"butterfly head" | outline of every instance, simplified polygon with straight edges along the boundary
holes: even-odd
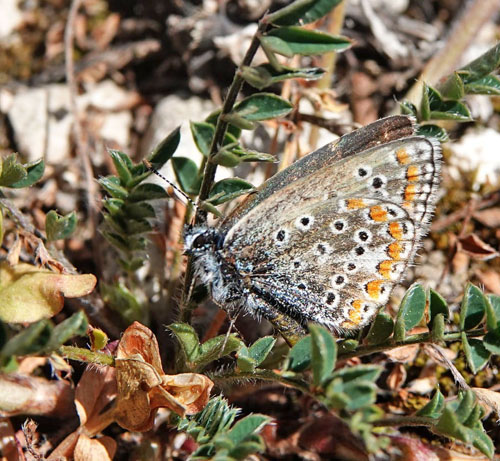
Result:
[[[210,252],[214,252],[221,249],[224,237],[216,228],[205,226],[187,226],[184,231],[184,253],[191,256],[198,256]]]

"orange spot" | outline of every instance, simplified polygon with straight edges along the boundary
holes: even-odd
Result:
[[[357,325],[349,320],[345,320],[341,325],[342,328],[351,329],[356,327]]]
[[[416,191],[416,187],[414,184],[410,184],[406,186],[404,194],[404,199],[409,202],[413,201],[415,199]]]
[[[361,321],[362,317],[361,313],[360,312],[363,306],[363,301],[361,300],[354,300],[352,303],[353,308],[349,312],[349,318],[355,325],[359,325]]]
[[[401,240],[403,238],[403,234],[402,227],[399,223],[400,222],[391,222],[389,225],[389,232],[391,236],[397,240]]]
[[[388,253],[391,258],[396,261],[400,259],[400,256],[403,250],[402,246],[399,242],[395,242],[390,244],[388,249]]]
[[[419,169],[417,166],[413,165],[412,165],[408,167],[406,175],[408,181],[413,182],[418,180],[419,176]]]
[[[387,211],[383,209],[380,205],[376,205],[370,208],[370,218],[377,222],[383,222],[387,221]]]
[[[348,199],[347,202],[347,208],[350,209],[358,209],[362,208],[366,206],[364,201],[360,199]]]
[[[366,289],[369,296],[373,299],[378,299],[381,292],[381,285],[383,284],[383,280],[373,280],[375,281],[368,282],[366,286]]]
[[[401,148],[396,151],[396,153],[397,161],[402,165],[409,163],[410,159],[410,158],[405,148]]]
[[[386,279],[391,280],[391,274],[393,265],[393,261],[388,260],[384,260],[386,261],[383,261],[379,264],[378,269],[379,273]]]

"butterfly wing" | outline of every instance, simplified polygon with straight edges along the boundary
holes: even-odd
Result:
[[[426,231],[435,203],[440,174],[440,147],[438,142],[421,137],[410,137],[383,144],[344,158],[302,177],[279,189],[261,201],[239,220],[227,233],[223,246],[226,258],[234,262],[238,271],[249,280],[248,308],[253,312],[262,311],[265,317],[277,312],[288,315],[303,324],[310,320],[328,325],[334,330],[355,329],[366,324],[387,300],[394,285],[399,281],[407,266],[412,261],[421,238]]]
[[[275,193],[293,182],[310,175],[340,160],[381,144],[414,135],[414,118],[403,115],[397,115],[381,119],[343,136],[338,140],[328,144],[304,157],[271,178],[260,186],[255,193],[249,195],[220,225],[220,229],[229,230],[240,219],[263,201]]]

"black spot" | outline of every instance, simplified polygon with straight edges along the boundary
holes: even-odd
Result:
[[[386,290],[387,289],[383,286],[381,286],[380,291],[381,294],[385,292]]]
[[[345,278],[342,276],[340,275],[336,277],[335,282],[336,284],[341,285],[343,283],[344,283]]]
[[[306,289],[306,285],[304,283],[300,283],[299,282],[298,287],[300,290],[304,290]]]
[[[335,294],[331,292],[330,292],[327,294],[326,303],[330,305],[333,304],[336,298]]]
[[[404,222],[403,221],[402,226],[403,234],[407,234],[408,230],[408,227],[406,223]]]
[[[356,265],[353,263],[349,263],[347,267],[348,270],[352,271],[356,269]]]
[[[300,267],[300,263],[299,261],[295,261],[293,264],[295,268],[299,268]]]
[[[363,309],[363,310],[366,314],[368,312],[370,308],[369,305],[365,305]]]
[[[365,249],[362,247],[359,247],[355,248],[355,253],[359,256],[363,255],[365,253]]]
[[[285,240],[286,234],[284,230],[279,230],[276,236],[276,239],[281,242]]]
[[[359,235],[360,240],[365,241],[366,241],[370,238],[369,237],[368,233],[364,231],[360,231],[358,235]]]
[[[367,175],[367,170],[366,170],[363,168],[359,168],[358,171],[358,175],[361,177],[363,177]]]
[[[340,221],[336,221],[334,224],[335,229],[339,231],[343,230],[344,226],[344,223]]]
[[[381,178],[379,177],[375,177],[373,180],[372,184],[375,189],[378,189],[382,187],[383,186],[383,182]]]
[[[395,211],[393,208],[388,208],[387,210],[390,215],[394,217],[398,216],[397,215],[396,209]]]
[[[304,217],[300,219],[300,223],[304,226],[306,226],[310,223],[310,219],[308,217]]]
[[[326,252],[326,247],[322,244],[318,244],[317,247],[318,252],[320,255],[324,255]]]

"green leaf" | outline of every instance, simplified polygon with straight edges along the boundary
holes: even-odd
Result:
[[[271,51],[291,58],[294,54],[304,55],[309,55],[320,54],[332,51],[341,51],[351,46],[351,41],[345,37],[332,35],[305,29],[298,27],[285,27],[274,29],[264,36],[260,37],[261,44]]]
[[[27,177],[27,172],[25,167],[19,163],[18,163],[16,154],[11,154],[4,158],[5,159],[0,159],[2,163],[0,178],[0,186],[4,187],[8,187],[15,183],[19,182]]]
[[[342,0],[301,0],[293,2],[287,6],[276,11],[265,18],[269,23],[281,26],[299,25],[308,24],[317,20],[327,14],[339,4]]]
[[[145,183],[139,185],[133,189],[129,196],[129,202],[139,202],[149,200],[162,199],[168,197],[168,195],[163,187],[157,184],[149,183]]]
[[[124,200],[128,197],[128,192],[126,188],[122,187],[119,183],[120,182],[118,178],[113,176],[109,176],[107,177],[101,177],[98,181],[101,186],[111,195],[111,197]]]
[[[123,208],[123,213],[127,216],[134,219],[149,218],[155,218],[156,216],[153,206],[148,203],[144,202],[137,203],[127,203]]]
[[[400,109],[402,114],[405,115],[410,115],[416,117],[417,115],[417,110],[416,106],[412,103],[408,101],[404,101],[400,103]]]
[[[370,345],[374,345],[382,343],[388,339],[392,335],[394,328],[394,322],[391,316],[384,312],[380,312],[376,317],[372,324],[368,333],[365,339],[366,343]]]
[[[416,413],[417,416],[428,417],[436,419],[440,417],[442,413],[444,406],[445,402],[443,394],[437,389],[432,399],[423,407],[418,411]]]
[[[491,356],[490,352],[485,347],[482,341],[474,338],[467,338],[466,332],[462,332],[462,346],[469,366],[472,372],[475,374],[483,368],[488,362]]]
[[[50,340],[51,334],[53,328],[52,323],[47,319],[45,319],[32,324],[6,342],[0,353],[3,363],[9,356],[25,356],[27,355],[41,352],[46,346]]]
[[[105,284],[101,283],[100,286],[101,295],[108,308],[120,314],[123,319],[128,323],[132,323],[134,321],[144,321],[143,307],[134,294],[124,285],[120,282],[112,284]]]
[[[262,65],[253,67],[247,66],[242,66],[241,75],[249,84],[258,89],[261,90],[272,85],[288,79],[299,78],[310,80],[316,80],[321,78],[326,72],[320,68],[308,68],[296,69],[289,67],[283,66],[278,70],[268,63]]]
[[[271,422],[271,418],[265,415],[255,414],[247,416],[239,421],[229,430],[225,436],[230,439],[232,443],[236,446],[241,443],[250,438],[262,430],[264,426]]]
[[[126,227],[127,235],[130,236],[135,234],[139,234],[149,232],[152,230],[152,225],[145,219],[128,219],[126,222]]]
[[[132,179],[132,174],[129,168],[133,165],[127,155],[119,151],[115,150],[108,150],[111,157],[121,183],[124,187],[128,186]]]
[[[158,144],[148,158],[149,162],[154,165],[155,169],[161,168],[174,154],[179,144],[181,136],[180,133],[180,127],[177,127],[163,140]]]
[[[40,180],[43,177],[45,165],[43,159],[40,159],[30,163],[23,165],[27,172],[27,176],[20,180],[14,183],[10,184],[9,188],[21,188],[28,187],[34,184]]]
[[[490,293],[487,297],[494,312],[497,319],[500,319],[500,296],[495,295]]]
[[[208,157],[210,150],[211,143],[215,132],[215,126],[210,123],[202,122],[191,122],[190,125],[192,136],[196,146],[201,153],[206,157]]]
[[[453,72],[446,80],[444,83],[439,86],[440,92],[443,97],[454,100],[460,100],[464,97],[465,93],[464,83],[457,72]]]
[[[479,288],[470,283],[468,283],[466,287],[460,310],[460,328],[463,330],[470,330],[479,325],[483,320],[486,310],[486,301],[483,294]]]
[[[396,324],[403,324],[406,331],[410,330],[419,324],[423,317],[426,305],[426,293],[423,287],[418,284],[413,284],[407,291],[400,305],[396,321]]]
[[[469,110],[466,105],[460,102],[456,101],[443,101],[442,103],[436,104],[434,108],[431,108],[430,118],[437,120],[469,121],[473,120]]]
[[[423,125],[420,125],[417,127],[416,134],[420,136],[435,138],[441,142],[445,142],[449,139],[447,131],[445,129],[433,124],[427,124]]]
[[[488,75],[484,77],[470,82],[465,85],[465,92],[468,94],[497,95],[500,95],[500,78],[494,75]]]
[[[235,335],[231,334],[232,335],[221,335],[210,339],[201,344],[198,354],[195,361],[197,367],[199,368],[208,364],[235,351],[238,351],[243,345],[242,341]]]
[[[198,195],[201,183],[201,179],[198,174],[198,167],[191,159],[183,157],[174,157],[172,160],[173,169],[180,187],[186,194]]]
[[[433,319],[439,314],[443,314],[444,318],[449,318],[449,309],[445,300],[439,293],[432,289],[429,289],[429,310],[430,324],[432,324]]]
[[[355,382],[346,385],[344,390],[345,394],[349,396],[349,401],[347,405],[346,404],[346,409],[352,411],[368,406],[376,402],[376,387],[374,383],[369,382],[365,381]]]
[[[290,350],[288,354],[287,363],[286,369],[295,372],[301,372],[309,368],[312,358],[311,351],[312,347],[312,343],[311,336],[305,336],[298,341]]]
[[[333,377],[335,378],[340,377],[344,383],[352,382],[356,381],[357,382],[362,381],[375,382],[381,374],[382,370],[381,366],[375,365],[358,365],[350,367],[343,368],[334,372]]]
[[[121,214],[122,213],[122,209],[125,203],[125,201],[121,199],[109,198],[110,197],[103,199],[102,203],[105,208],[109,214],[113,217],[115,217]]]
[[[436,343],[444,341],[444,335],[446,330],[444,316],[441,312],[434,317],[430,326],[431,332],[431,342]]]
[[[242,158],[237,154],[231,151],[230,149],[223,147],[212,157],[212,161],[218,165],[229,167],[234,167],[238,165],[242,162]]]
[[[250,121],[258,121],[281,117],[286,115],[291,112],[293,106],[290,102],[271,93],[256,93],[244,99],[235,105],[233,112]]]
[[[310,325],[309,329],[312,341],[311,347],[312,353],[312,361],[313,381],[315,386],[321,386],[330,376],[334,369],[337,355],[337,348],[335,340],[329,331],[324,327],[317,325]]]
[[[45,228],[48,241],[52,241],[69,238],[74,231],[75,231],[77,223],[77,219],[76,214],[74,211],[65,216],[60,216],[56,211],[52,210],[47,213],[45,223]]]
[[[253,189],[253,185],[239,178],[227,178],[215,183],[211,191],[209,200],[211,204],[216,205],[221,204],[248,193]]]
[[[190,325],[183,323],[174,323],[167,326],[174,334],[178,340],[187,360],[190,362],[195,362],[199,356],[200,350],[200,345],[198,336],[195,331]]]
[[[210,114],[206,117],[205,122],[209,123],[215,127],[218,121],[218,118],[221,112],[221,109],[218,109]],[[241,134],[241,130],[239,128],[229,124],[227,130],[228,133],[231,134],[234,139],[238,139],[239,138]]]
[[[239,156],[240,161],[247,162],[259,161],[260,162],[277,162],[277,158],[270,154],[256,151],[250,149],[246,149],[241,146],[237,146],[232,148],[232,152]]]
[[[243,130],[254,130],[257,125],[252,121],[247,120],[244,116],[234,112],[224,115],[223,118],[224,121]]]
[[[75,336],[82,336],[86,335],[88,324],[87,318],[84,312],[82,311],[74,314],[57,325],[53,328],[50,340],[45,348],[45,352],[49,352],[58,348],[71,338]]]
[[[256,363],[258,367],[261,363],[265,360],[272,349],[276,341],[274,337],[270,336],[266,336],[259,339],[248,349],[248,354]]]
[[[490,331],[483,337],[483,344],[486,349],[493,354],[500,355],[500,327],[495,330]]]

